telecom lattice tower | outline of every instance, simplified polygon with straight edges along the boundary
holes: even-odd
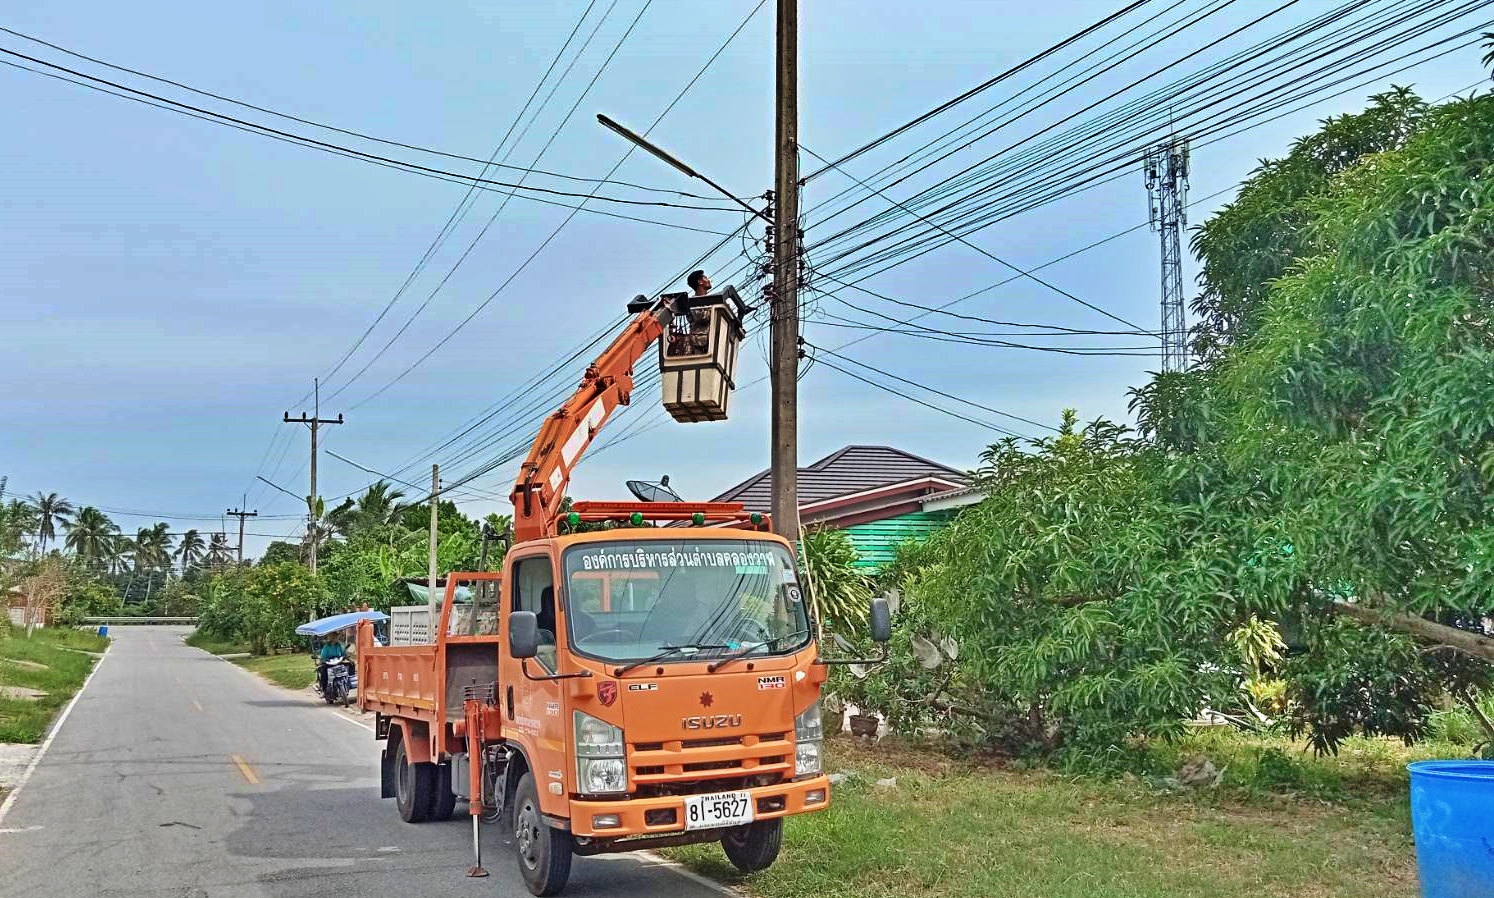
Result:
[[[1187,367],[1186,330],[1182,278],[1181,233],[1186,224],[1186,195],[1188,187],[1188,139],[1174,136],[1148,150],[1144,162],[1152,231],[1161,234],[1161,318],[1162,370],[1166,372],[1182,371]]]

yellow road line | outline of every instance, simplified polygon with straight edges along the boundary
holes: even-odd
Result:
[[[197,700],[192,700],[191,703],[196,710],[200,712],[204,711],[203,707]]]
[[[249,764],[240,756],[236,754],[231,756],[231,760],[238,766],[239,770],[248,783],[255,786],[261,782]]]

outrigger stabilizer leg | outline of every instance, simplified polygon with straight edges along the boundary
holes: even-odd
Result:
[[[472,846],[474,854],[474,864],[466,873],[469,878],[487,877],[490,873],[482,866],[479,819],[483,810],[482,797],[482,766],[480,762],[482,755],[482,704],[476,698],[468,698],[464,703],[468,756],[468,802],[472,831]]]

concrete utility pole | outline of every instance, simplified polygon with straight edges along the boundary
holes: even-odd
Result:
[[[1145,156],[1144,167],[1149,199],[1151,228],[1161,236],[1161,314],[1162,368],[1163,372],[1180,372],[1187,368],[1187,329],[1185,321],[1182,271],[1181,233],[1186,226],[1186,197],[1188,186],[1188,139],[1174,136],[1150,149]]]
[[[428,580],[428,599],[429,631],[433,643],[436,637],[441,603],[437,598],[436,587],[437,576],[438,516],[440,482],[438,465],[432,464],[432,482],[430,504],[430,520]]]
[[[797,396],[799,344],[798,266],[799,244],[798,210],[799,188],[797,126],[797,60],[798,0],[777,0],[777,39],[774,249],[774,277],[770,308],[772,396],[771,423],[771,511],[775,531],[791,541],[799,540],[797,488]]]
[[[310,459],[310,495],[308,499],[308,540],[310,544],[309,567],[312,574],[317,573],[317,516],[315,512],[315,504],[317,500],[317,485],[318,429],[320,425],[344,424],[343,416],[339,413],[336,419],[321,419],[319,411],[319,379],[314,384],[314,413],[309,419],[303,411],[299,418],[291,418],[288,412],[284,413],[283,423],[295,423],[309,425],[311,454]]]
[[[243,562],[243,553],[245,530],[245,518],[257,516],[257,510],[253,512],[246,512],[239,509],[229,509],[225,513],[230,516],[236,516],[239,520],[239,536],[237,550],[237,561],[241,566]]]

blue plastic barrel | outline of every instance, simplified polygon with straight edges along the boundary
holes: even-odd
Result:
[[[108,625],[100,625],[98,629],[98,635],[101,637],[106,637],[108,634]]]
[[[1494,762],[1440,760],[1414,762],[1409,765],[1412,821],[1423,898],[1494,898]]]

